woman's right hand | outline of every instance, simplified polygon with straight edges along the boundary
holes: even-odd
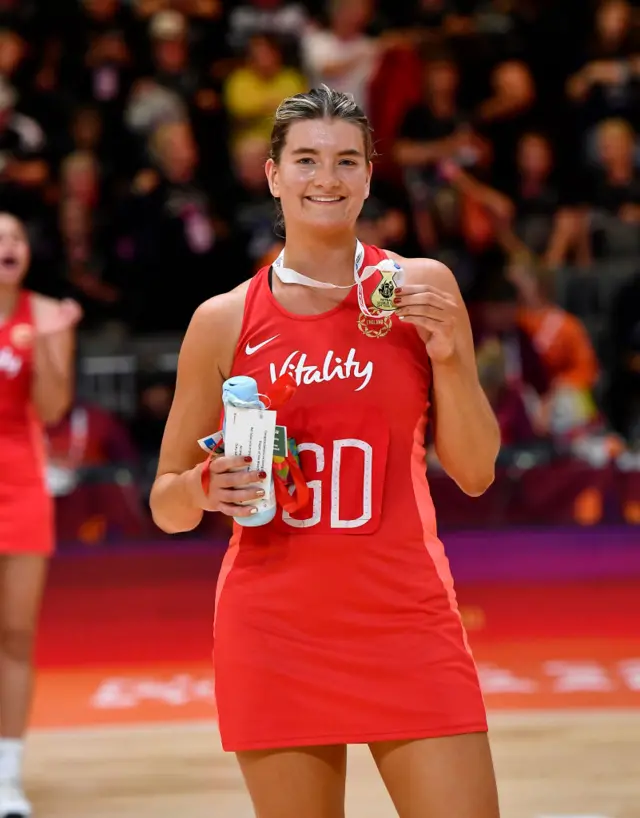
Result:
[[[72,299],[65,299],[61,301],[50,299],[43,299],[40,303],[41,305],[35,317],[35,334],[40,339],[53,336],[75,327],[81,319],[83,314],[82,309],[78,303]]]
[[[266,478],[266,473],[255,470],[247,470],[247,466],[251,463],[251,458],[240,456],[229,457],[225,456],[218,456],[194,467],[189,473],[189,486],[193,501],[198,508],[207,511],[216,511],[231,517],[247,517],[256,512],[257,508],[252,505],[238,505],[243,502],[260,499],[264,496],[264,491],[254,485]]]

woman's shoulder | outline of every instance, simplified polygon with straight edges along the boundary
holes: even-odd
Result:
[[[234,348],[241,331],[247,294],[255,277],[245,281],[232,290],[213,297],[200,304],[195,311],[190,322],[186,336],[199,347],[210,352],[216,351],[223,354],[227,347]]]
[[[255,276],[246,280],[230,291],[217,295],[201,303],[194,312],[192,322],[204,325],[221,327],[228,323],[233,323],[235,317],[238,313],[242,315],[247,294]]]
[[[408,285],[428,285],[452,294],[459,294],[459,288],[453,272],[444,264],[436,259],[416,257],[412,258],[404,257],[390,250],[382,250],[386,255],[398,263],[404,271],[405,281]]]
[[[181,344],[178,372],[180,378],[202,378],[212,371],[225,372],[230,371],[237,342],[242,330],[245,302],[252,278],[230,291],[213,297],[200,304],[194,312]]]

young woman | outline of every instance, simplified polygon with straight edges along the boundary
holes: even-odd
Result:
[[[236,528],[219,579],[215,631],[216,693],[223,747],[236,753],[259,818],[343,818],[347,743],[367,743],[401,818],[497,818],[498,806],[482,695],[463,627],[426,480],[424,437],[431,400],[438,457],[464,492],[478,496],[491,484],[500,441],[497,423],[478,381],[469,319],[451,271],[433,260],[397,258],[404,276],[395,314],[375,315],[370,298],[383,279],[365,272],[390,254],[357,241],[354,228],[371,182],[372,137],[366,118],[350,97],[324,87],[285,100],[277,110],[266,173],[287,227],[284,254],[238,289],[204,303],[195,313],[181,349],[176,395],[167,424],[151,504],[155,521],[166,532],[184,532],[196,527],[207,509],[241,517],[252,512],[239,502],[256,498],[256,473],[239,457],[222,456],[211,461],[209,492],[203,491],[201,454],[195,441],[219,427],[222,381],[234,373],[253,376],[264,393],[281,372],[293,372],[299,385],[295,396],[277,415],[298,444],[311,498],[307,507],[292,516],[281,511],[267,527]]]
[[[29,249],[24,228],[15,217],[0,213],[0,816],[29,816],[31,808],[22,791],[21,766],[24,734],[27,724],[33,681],[32,657],[37,620],[48,560],[54,545],[52,505],[46,488],[43,440],[43,424],[57,421],[66,411],[72,399],[73,379],[74,327],[80,317],[80,308],[73,302],[60,302],[28,292],[21,285],[29,265]]]

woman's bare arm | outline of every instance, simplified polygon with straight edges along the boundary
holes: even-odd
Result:
[[[73,403],[74,376],[75,326],[81,316],[81,310],[75,302],[62,302],[35,293],[31,298],[35,334],[34,341],[34,370],[31,394],[33,405],[41,421],[46,424],[55,424],[63,417]]]
[[[423,290],[427,294],[443,293],[455,302],[457,319],[455,326],[455,353],[446,361],[431,361],[433,381],[433,415],[436,452],[444,470],[467,495],[479,496],[493,483],[496,459],[500,448],[500,430],[495,416],[479,380],[475,356],[473,336],[467,311],[455,278],[449,269],[439,262],[429,259],[403,259],[387,251],[390,256],[398,259],[406,273],[406,282],[403,286],[403,293]],[[426,343],[431,333],[425,332],[417,321],[417,330]]]
[[[198,467],[205,459],[205,454],[197,444],[198,439],[219,430],[222,406],[222,384],[228,376],[232,364],[235,347],[240,331],[246,286],[242,286],[236,290],[205,302],[195,312],[186,334],[180,351],[175,394],[163,436],[156,478],[151,492],[150,503],[154,523],[169,534],[193,530],[201,522],[205,498],[200,485],[200,471]]]

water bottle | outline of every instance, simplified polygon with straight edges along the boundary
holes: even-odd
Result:
[[[222,389],[222,397],[225,414],[225,420],[223,424],[223,439],[226,438],[226,419],[228,408],[232,407],[238,409],[257,410],[266,408],[260,397],[255,379],[247,376],[237,376],[224,381]],[[251,527],[256,527],[267,524],[274,519],[276,512],[276,502],[272,475],[270,471],[263,485],[265,492],[264,497],[250,503],[258,508],[257,512],[247,517],[234,517],[235,522],[242,526]],[[253,467],[249,465],[248,470]]]

